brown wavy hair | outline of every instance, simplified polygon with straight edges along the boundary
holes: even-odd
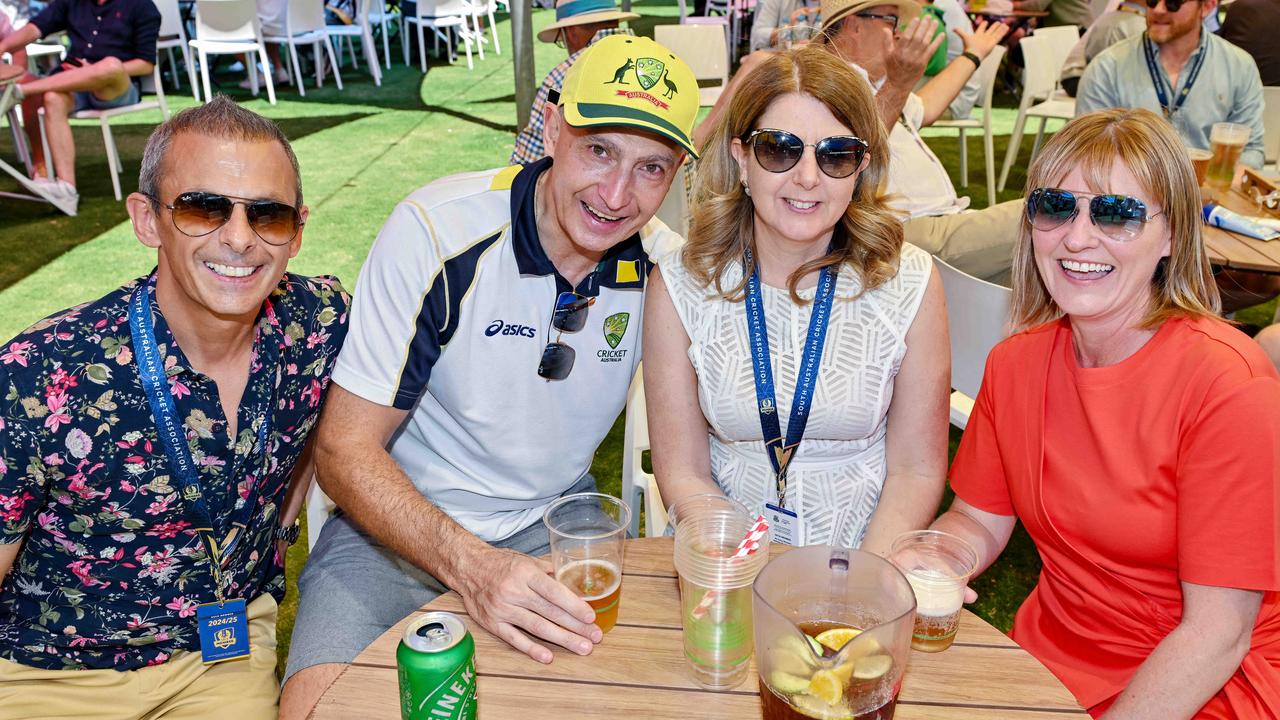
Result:
[[[801,278],[824,267],[849,267],[858,274],[861,293],[876,288],[896,275],[903,238],[902,224],[876,195],[888,172],[887,135],[879,119],[870,85],[861,76],[825,49],[813,44],[772,55],[751,71],[714,127],[699,161],[689,239],[683,251],[684,264],[695,279],[707,287],[714,286],[719,295],[734,302],[744,296],[747,272],[736,286],[724,289],[720,280],[731,263],[744,263],[747,249],[755,253],[753,202],[741,186],[741,171],[731,152],[732,143],[757,129],[758,120],[778,97],[792,93],[804,93],[823,103],[839,121],[868,144],[868,163],[857,182],[849,205],[834,229],[831,250],[824,256],[804,264],[789,276],[787,284],[794,302],[803,304],[795,289]]]
[[[1041,187],[1057,187],[1070,172],[1079,167],[1090,192],[1108,193],[1113,162],[1123,163],[1154,202],[1164,210],[1154,222],[1165,221],[1170,239],[1170,255],[1160,261],[1152,277],[1150,301],[1140,327],[1153,330],[1172,317],[1217,317],[1221,303],[1202,237],[1201,195],[1186,149],[1179,135],[1164,119],[1147,109],[1109,109],[1077,117],[1050,139],[1030,167],[1025,193]],[[1048,292],[1036,266],[1029,222],[1024,212],[1013,254],[1013,290],[1011,315],[1015,329],[1023,329],[1056,319],[1063,314]]]

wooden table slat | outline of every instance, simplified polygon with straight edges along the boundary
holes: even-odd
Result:
[[[1203,231],[1203,238],[1212,264],[1233,269],[1275,274],[1280,273],[1280,241],[1263,241],[1232,233],[1206,225]],[[1225,193],[1204,189],[1205,197],[1231,210],[1244,215],[1268,215],[1280,217],[1278,213],[1262,209],[1237,189]]]

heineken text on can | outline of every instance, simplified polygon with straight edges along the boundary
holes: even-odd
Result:
[[[477,713],[474,640],[458,616],[445,612],[428,612],[413,620],[407,627],[397,650],[397,660],[402,720],[475,720]]]

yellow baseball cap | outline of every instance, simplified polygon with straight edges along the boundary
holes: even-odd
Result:
[[[667,48],[648,38],[626,35],[611,35],[588,46],[570,68],[563,83],[559,103],[563,107],[566,121],[574,127],[622,126],[642,129],[672,140],[696,158],[697,154],[691,137],[700,103],[698,85],[692,70]]]

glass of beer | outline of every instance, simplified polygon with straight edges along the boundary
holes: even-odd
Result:
[[[1188,156],[1192,164],[1199,188],[1206,184],[1208,166],[1213,154],[1209,151],[1201,148],[1187,147]]]
[[[1233,123],[1222,122],[1213,124],[1210,135],[1211,154],[1206,173],[1206,180],[1209,187],[1222,191],[1230,188],[1240,156],[1250,137],[1251,131],[1249,126]]]
[[[911,645],[913,649],[924,652],[941,652],[951,646],[957,632],[966,584],[976,568],[978,554],[969,543],[958,537],[941,531],[925,530],[905,533],[896,539],[891,548],[890,558],[904,574],[915,595],[917,606]]]
[[[562,497],[553,503],[544,513],[544,521],[549,531],[552,560],[556,578],[595,609],[597,626],[606,634],[616,624],[620,600],[625,536],[630,520],[630,508],[618,498],[598,493],[580,493]]]

